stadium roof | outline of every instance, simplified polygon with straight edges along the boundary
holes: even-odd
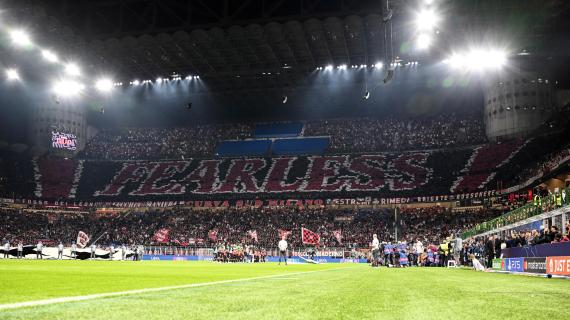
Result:
[[[567,1],[509,0],[456,1],[434,0],[445,13],[445,21],[437,47],[428,54],[420,54],[409,49],[411,34],[409,26],[412,12],[418,7],[419,0],[396,0],[388,2],[393,10],[391,33],[384,22],[386,0],[245,0],[241,1],[221,0],[52,0],[49,7],[41,0],[27,0],[24,6],[17,5],[21,16],[34,17],[38,26],[46,25],[47,36],[82,57],[87,57],[94,69],[110,70],[125,81],[136,79],[154,79],[158,76],[184,75],[199,75],[208,81],[209,89],[215,91],[249,88],[276,88],[292,86],[302,81],[306,74],[318,67],[345,64],[350,65],[371,64],[396,56],[404,61],[441,61],[453,45],[467,41],[509,41],[514,55],[522,52],[538,59],[550,59],[554,56],[568,57],[570,46],[561,40],[568,29],[570,5]]]

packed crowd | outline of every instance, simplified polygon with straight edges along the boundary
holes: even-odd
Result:
[[[247,124],[221,124],[219,125],[199,125],[182,128],[132,128],[101,131],[88,142],[86,148],[82,153],[82,157],[90,159],[121,160],[138,160],[175,159],[188,158],[196,156],[210,156],[214,154],[214,150],[218,143],[224,140],[244,139],[250,137],[253,128]]]
[[[527,230],[512,230],[507,236],[503,237],[496,235],[492,235],[485,237],[480,237],[467,239],[463,244],[462,256],[466,257],[471,254],[485,262],[486,268],[491,268],[493,259],[502,257],[501,251],[506,248],[523,247],[544,244],[570,242],[570,222],[567,222],[564,232],[554,225],[547,227],[541,226],[537,229]]]
[[[394,228],[398,229],[399,239],[411,242],[416,239],[436,243],[454,233],[459,233],[465,227],[499,214],[499,212],[484,209],[460,212],[431,206],[431,208],[404,209],[395,222],[393,212],[383,209],[286,208],[265,208],[206,210],[189,210],[183,209],[152,212],[132,212],[107,214],[72,212],[60,213],[14,209],[0,209],[0,239],[6,239],[13,243],[21,240],[26,244],[33,244],[39,240],[69,243],[73,242],[79,231],[84,231],[93,238],[100,238],[99,243],[104,244],[187,245],[211,247],[220,243],[241,244],[252,244],[264,248],[274,248],[278,239],[285,235],[292,247],[303,247],[300,229],[304,227],[320,235],[319,247],[368,247],[373,233],[377,233],[382,241],[394,241]],[[161,236],[159,240],[157,235],[160,230]]]
[[[374,119],[374,118],[324,120],[308,122],[305,127],[305,136],[331,136],[331,143],[329,149],[334,152],[359,152],[382,151],[394,151],[416,149],[443,148],[454,147],[462,145],[472,145],[486,142],[483,124],[482,120],[475,117],[462,119],[454,115],[443,115],[429,120],[423,119],[409,119],[403,120],[391,117]]]
[[[442,207],[434,206],[422,208],[413,208],[403,209],[400,213],[401,221],[399,221],[402,233],[408,240],[417,239],[424,239],[431,242],[438,243],[440,239],[459,234],[463,231],[471,228],[482,221],[486,221],[498,216],[502,213],[496,210],[474,209],[450,210]]]
[[[471,145],[486,142],[482,121],[474,117],[461,118],[454,115],[443,115],[430,120],[414,119],[399,119],[391,117],[374,119],[365,118],[309,121],[305,124],[304,136],[331,136],[330,151],[335,152],[393,151],[415,149],[455,147],[461,145]],[[101,131],[90,140],[81,156],[88,159],[127,160],[178,159],[199,156],[212,156],[217,145],[223,140],[241,140],[252,136],[253,126],[249,124],[236,123],[216,125],[199,125],[182,128],[130,128],[106,130]]]
[[[516,181],[523,182],[528,179],[536,178],[540,178],[548,174],[555,169],[560,165],[570,160],[570,145],[567,145],[566,147],[544,156],[537,162],[523,169],[515,178]]]

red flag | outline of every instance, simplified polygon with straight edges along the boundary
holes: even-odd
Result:
[[[255,230],[250,230],[247,232],[250,237],[254,240],[256,241],[254,242],[258,242],[258,238],[257,231]]]
[[[339,230],[333,230],[333,235],[334,235],[336,239],[339,244],[342,244],[342,232],[339,228]]]
[[[291,231],[282,229],[279,229],[279,238],[281,239],[285,238],[285,239],[287,238],[290,233],[291,235]]]
[[[79,231],[76,242],[79,247],[81,248],[85,248],[90,239],[88,235],[84,232],[83,231]]]
[[[214,242],[218,241],[217,240],[217,236],[218,234],[217,230],[210,230],[208,233],[208,238]]]
[[[307,229],[302,227],[301,229],[302,233],[302,242],[303,244],[307,244],[318,245],[320,241],[320,237],[318,234]]]
[[[153,238],[156,242],[161,243],[167,243],[169,240],[169,234],[170,230],[166,228],[161,228],[163,229],[159,229],[155,234]]]

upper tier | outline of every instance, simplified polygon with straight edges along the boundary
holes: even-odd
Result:
[[[307,148],[306,141],[288,141],[278,145],[278,154],[320,154],[324,152],[329,154],[415,150],[455,147],[485,143],[485,137],[481,120],[473,117],[461,117],[450,114],[428,119],[365,118],[308,121],[303,123],[276,124],[272,125],[265,124],[255,127],[249,124],[198,125],[193,127],[164,129],[158,128],[128,128],[102,131],[88,142],[86,149],[82,152],[81,157],[87,159],[124,160],[143,160],[180,159],[194,157],[213,157],[217,146],[227,140],[240,140],[263,137],[267,138],[300,137],[330,137],[330,142],[319,147]],[[268,147],[261,143],[247,143],[237,147],[246,149],[252,147],[251,152],[237,153],[232,150],[226,156],[268,155]]]

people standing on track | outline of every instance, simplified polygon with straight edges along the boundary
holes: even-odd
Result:
[[[38,259],[42,259],[43,257],[42,258],[43,245],[42,241],[39,241],[37,245],[36,246],[36,258]]]
[[[64,246],[62,242],[60,241],[59,245],[58,246],[58,260],[61,260],[63,258],[63,254]]]
[[[285,265],[287,265],[287,252],[288,244],[284,236],[282,239],[278,242],[279,254],[279,266],[281,263],[281,258],[283,257]]]
[[[71,248],[71,258],[73,259],[77,259],[77,247],[76,243],[72,243]]]
[[[379,264],[380,243],[377,236],[377,234],[373,234],[372,247],[371,245],[372,255],[372,261],[371,266],[373,267],[377,267],[380,265]]]
[[[4,258],[7,259],[9,258],[10,243],[7,239],[4,245]]]
[[[19,241],[17,247],[17,258],[20,259],[23,257],[23,245],[22,241]]]

